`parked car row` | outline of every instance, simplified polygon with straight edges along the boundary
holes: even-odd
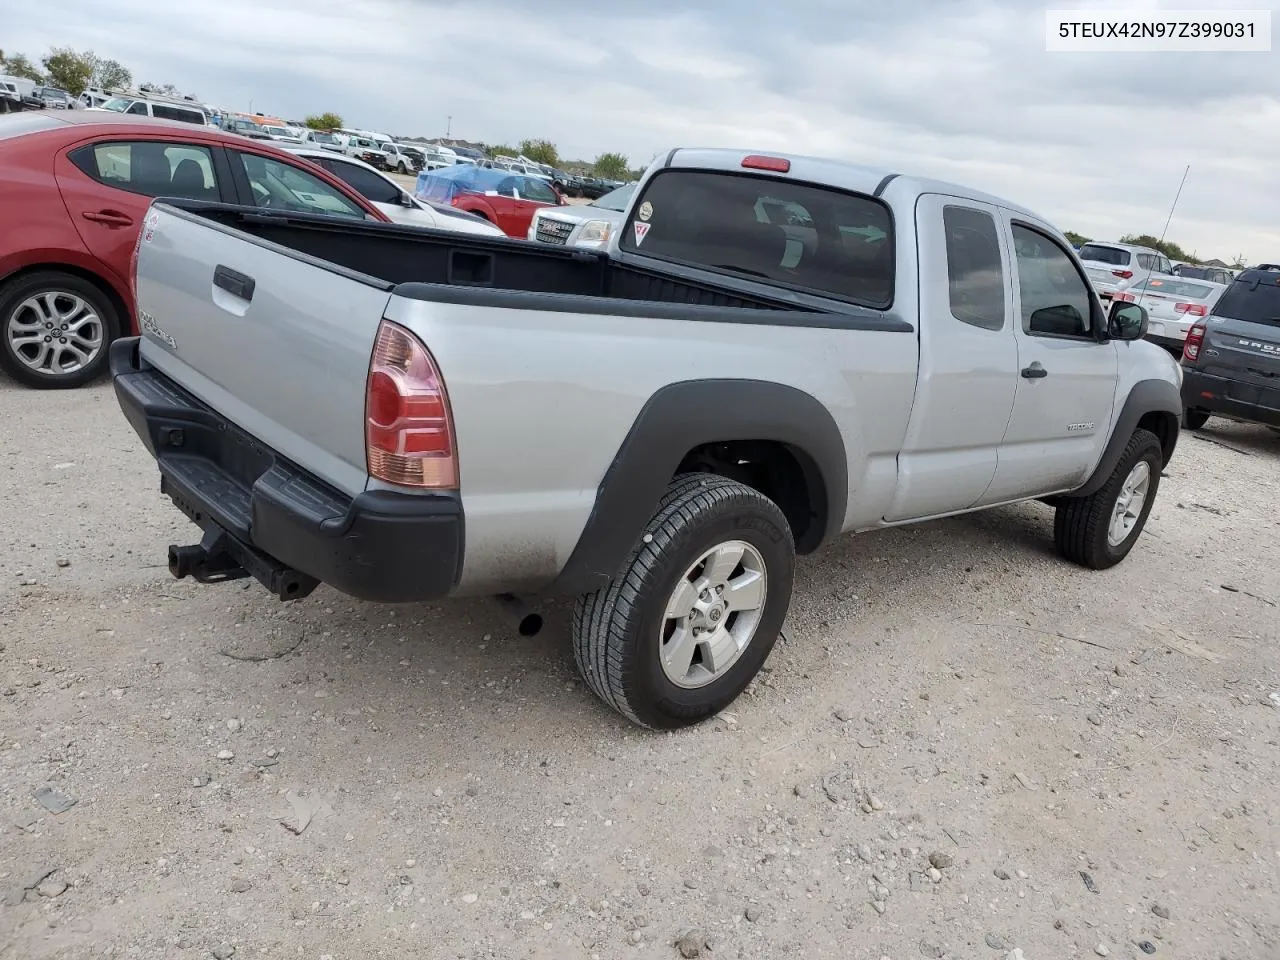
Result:
[[[304,145],[249,138],[208,126],[113,110],[24,111],[0,118],[0,202],[9,228],[0,232],[0,369],[19,382],[37,388],[72,388],[96,378],[106,366],[108,345],[120,336],[140,330],[130,278],[130,264],[150,201],[159,196],[228,203],[279,211],[406,224],[438,230],[501,237],[500,228],[453,206],[415,199],[387,177],[362,161]]]

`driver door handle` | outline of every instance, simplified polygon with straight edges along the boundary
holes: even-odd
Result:
[[[1037,361],[1022,369],[1021,376],[1027,379],[1039,379],[1048,376],[1048,371]]]
[[[81,213],[84,219],[110,227],[124,227],[131,226],[134,222],[132,218],[126,214],[119,211],[108,209]]]

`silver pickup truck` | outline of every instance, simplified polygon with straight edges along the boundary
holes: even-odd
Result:
[[[306,597],[320,582],[367,601],[406,602],[465,595],[574,596],[573,649],[587,684],[609,705],[645,727],[676,728],[720,711],[747,686],[769,654],[788,610],[795,560],[841,535],[1038,498],[1056,509],[1055,544],[1068,560],[1098,570],[1121,561],[1138,538],[1179,435],[1181,372],[1168,353],[1142,339],[1147,319],[1140,305],[1117,302],[1107,316],[1066,239],[1034,213],[970,189],[826,160],[679,148],[653,162],[608,250],[600,252],[193,201],[155,201],[134,254],[141,337],[117,341],[110,358],[119,405],[160,466],[161,488],[204,533],[199,544],[169,548],[170,572],[207,582],[252,575],[282,600]]]

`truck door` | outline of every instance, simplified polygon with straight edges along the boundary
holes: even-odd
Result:
[[[1118,378],[1118,361],[1115,343],[1098,337],[1106,322],[1101,305],[1075,260],[1047,228],[1008,210],[1001,215],[1006,239],[1014,253],[1015,335],[1019,359],[1013,412],[999,450],[999,462],[993,482],[981,501],[982,505],[1066,491],[1082,485],[1097,462],[1108,437]]]
[[[990,484],[997,470],[997,452],[1013,406],[1018,358],[1012,319],[1014,315],[1009,253],[996,206],[933,193],[920,196],[916,209],[920,289],[920,360],[915,399],[899,463],[898,491],[884,519],[898,521],[963,510],[976,503]]]

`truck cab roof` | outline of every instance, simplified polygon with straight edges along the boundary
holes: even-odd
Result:
[[[748,169],[750,173],[768,175],[772,172],[791,179],[803,180],[874,196],[881,196],[891,187],[898,197],[931,193],[949,194],[999,206],[1015,211],[1034,221],[1042,222],[1042,217],[1019,205],[1001,197],[949,182],[904,174],[889,170],[845,161],[794,154],[766,151],[755,152],[723,148],[675,148],[654,165],[662,167],[689,167],[727,171]],[[769,161],[785,161],[788,169],[772,171],[760,167],[744,168],[744,161],[750,157],[762,157]]]

